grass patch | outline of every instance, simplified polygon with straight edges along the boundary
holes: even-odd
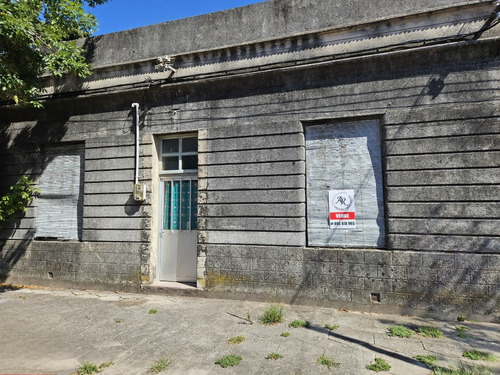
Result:
[[[389,334],[389,336],[394,337],[405,338],[409,338],[413,336],[414,332],[414,331],[407,328],[402,325],[398,325],[400,326],[391,326],[388,328]]]
[[[239,344],[245,341],[245,336],[239,335],[228,339],[227,342],[230,344]]]
[[[150,366],[150,371],[153,373],[159,373],[163,371],[171,364],[171,360],[165,358],[161,358]]]
[[[282,337],[288,337],[290,336],[290,332],[283,332],[279,335]]]
[[[392,368],[391,367],[384,359],[380,358],[375,358],[375,363],[366,366],[366,369],[374,371],[378,373],[379,372],[384,371],[388,371]]]
[[[99,367],[100,370],[106,368],[107,368],[113,365],[115,363],[112,361],[106,363],[102,363]]]
[[[247,310],[247,321],[251,324],[249,325],[253,325],[253,319],[252,321],[251,316],[249,310]]]
[[[468,365],[460,364],[459,368],[450,367],[450,368],[435,366],[437,367],[433,367],[432,375],[495,375],[491,369],[482,366]]]
[[[467,337],[466,332],[469,328],[468,327],[459,325],[455,327],[457,334],[458,337],[464,339]]]
[[[461,322],[465,322],[466,320],[466,316],[463,314],[462,314],[457,317],[457,321]]]
[[[317,359],[317,364],[323,365],[327,367],[329,369],[332,367],[339,367],[340,365],[340,363],[335,362],[333,359],[328,357],[324,355],[323,355]]]
[[[420,362],[426,364],[432,368],[434,366],[435,366],[438,361],[438,359],[436,356],[430,355],[417,355],[412,358],[414,358]]]
[[[77,370],[76,374],[79,375],[90,375],[98,373],[100,371],[98,366],[96,364],[89,362],[84,362]]]
[[[331,331],[335,330],[339,328],[339,325],[332,325],[327,323],[324,327],[330,331]]]
[[[121,319],[115,319],[115,323],[119,324],[123,322],[122,321]]]
[[[422,326],[417,329],[417,330],[420,335],[427,338],[439,338],[443,336],[443,332],[436,328],[428,326]]]
[[[473,360],[479,360],[492,362],[497,360],[498,358],[495,356],[487,352],[475,350],[471,350],[473,351],[468,351],[463,353],[463,357]]]
[[[215,362],[215,364],[217,364],[224,368],[230,367],[232,366],[236,366],[241,362],[242,358],[242,357],[232,354],[230,354],[223,357],[222,357]]]
[[[150,314],[157,314],[158,312],[158,310],[153,308],[154,309],[151,309],[147,312]]]
[[[301,320],[295,319],[297,320],[293,320],[288,326],[294,328],[305,328],[309,327],[310,323],[307,321]]]
[[[274,353],[269,353],[266,357],[266,359],[270,359],[275,360],[283,358],[283,355],[282,355],[278,353],[272,352]]]
[[[268,306],[264,312],[260,319],[263,324],[274,324],[281,323],[283,320],[283,307],[279,305],[275,304],[271,304],[273,305]]]

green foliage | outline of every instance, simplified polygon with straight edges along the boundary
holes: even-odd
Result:
[[[283,358],[283,355],[282,355],[278,353],[272,352],[274,353],[269,353],[266,357],[266,359],[270,359],[275,360]]]
[[[32,202],[33,198],[38,196],[40,193],[39,189],[33,187],[33,182],[29,180],[26,176],[22,176],[16,184],[10,187],[10,192],[0,198],[0,229],[3,229],[3,223],[14,216],[18,212],[26,212],[27,206]]]
[[[463,357],[473,360],[492,361],[496,361],[497,357],[487,352],[475,350],[471,350],[463,353]]]
[[[417,330],[420,335],[427,338],[439,338],[443,336],[443,332],[436,328],[427,326],[422,326],[417,329]]]
[[[294,328],[305,328],[309,327],[309,324],[311,324],[307,321],[299,320],[295,319],[297,320],[293,320],[288,326]]]
[[[245,336],[239,335],[231,338],[230,338],[227,340],[229,344],[239,344],[245,341]]]
[[[324,327],[330,331],[331,331],[335,330],[339,328],[339,325],[332,325],[327,323]]]
[[[215,364],[217,364],[224,368],[230,367],[232,366],[236,366],[241,362],[242,358],[242,357],[232,354],[231,354],[223,357],[222,357],[215,362]]]
[[[375,363],[366,366],[367,369],[370,370],[377,372],[377,373],[383,371],[390,371],[391,367],[384,359],[379,358],[375,358]]]
[[[251,316],[249,310],[247,312],[247,321],[251,324],[249,325],[253,325],[253,320],[252,322]]]
[[[89,362],[85,362],[79,367],[77,371],[77,375],[90,375],[98,373],[100,371],[98,366],[93,363]]]
[[[413,336],[414,332],[414,331],[407,328],[401,325],[397,326],[391,326],[388,328],[389,334],[389,336],[396,337],[405,338],[409,338]]]
[[[106,363],[102,363],[99,367],[100,370],[105,368],[109,367],[115,363],[112,361]]]
[[[263,324],[274,324],[279,323],[283,321],[283,307],[279,305],[275,304],[271,304],[273,305],[268,306],[264,312],[260,319]]]
[[[457,321],[462,322],[466,321],[466,316],[463,314],[462,314],[457,317]]]
[[[417,355],[412,358],[414,358],[420,362],[421,362],[428,365],[432,368],[438,361],[438,359],[436,356],[430,355]]]
[[[282,332],[280,336],[283,337],[289,337],[290,336],[290,332]]]
[[[458,368],[450,367],[451,368],[443,367],[438,367],[440,366],[433,367],[432,372],[433,375],[492,375],[494,374],[492,370],[486,367],[482,366],[460,364]]]
[[[170,359],[162,358],[160,359],[151,365],[150,370],[153,373],[159,373],[165,370],[171,363]]]
[[[317,359],[317,363],[325,366],[329,369],[332,367],[339,367],[340,365],[340,363],[335,362],[333,359],[328,357],[324,355],[323,355]]]
[[[84,78],[92,73],[90,67],[85,61],[83,48],[78,46],[74,40],[90,36],[96,28],[97,24],[95,17],[83,9],[85,1],[91,8],[108,0],[32,0],[28,1],[0,1],[0,101],[9,101],[18,103],[28,103],[40,107],[40,103],[35,100],[42,87],[40,77],[45,71],[57,77],[61,77],[65,73],[73,74]]]
[[[95,364],[90,362],[86,362],[81,365],[77,370],[76,375],[91,375],[96,374],[100,372],[104,369],[109,367],[113,365],[114,363],[113,361],[109,361],[111,362],[103,363],[98,366]]]
[[[150,309],[148,312],[148,313],[153,315],[158,313],[158,310],[153,308],[154,309]]]
[[[460,326],[456,326],[455,328],[457,332],[457,336],[464,339],[467,337],[466,332],[469,328],[468,327],[459,325]]]

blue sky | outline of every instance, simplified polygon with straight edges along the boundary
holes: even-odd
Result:
[[[99,35],[164,22],[218,11],[247,5],[264,1],[262,0],[182,0],[178,1],[172,0],[109,0],[106,4],[92,8],[85,8],[97,17],[99,24],[98,31],[93,35]]]

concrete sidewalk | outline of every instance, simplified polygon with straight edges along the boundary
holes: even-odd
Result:
[[[412,358],[416,355],[433,355],[438,357],[440,366],[456,366],[460,363],[474,363],[462,357],[463,352],[475,349],[488,352],[500,358],[500,324],[444,321],[388,315],[340,311],[336,309],[284,305],[284,322],[276,325],[263,325],[258,319],[270,304],[229,300],[214,300],[201,298],[54,289],[10,289],[0,288],[0,374],[73,374],[83,362],[99,364],[114,362],[102,370],[102,374],[150,374],[150,365],[162,358],[167,358],[172,362],[162,373],[169,374],[376,374],[365,367],[377,357],[385,359],[392,369],[384,374],[431,374],[429,367]],[[411,338],[388,337],[387,327],[400,324],[413,328],[424,325],[439,328],[445,335],[441,338],[425,338],[415,335]],[[244,358],[237,367],[224,368],[214,363],[226,354],[235,354]],[[500,374],[500,362],[473,361],[476,365],[489,367],[494,374]],[[291,328],[287,325],[295,318],[311,322],[309,328]],[[329,368],[316,362],[323,354],[341,365]],[[466,339],[457,337],[456,325],[468,326]],[[238,344],[229,344],[227,339],[239,335],[245,336],[245,342]],[[275,360],[265,358],[271,352],[282,354],[283,358]],[[338,325],[338,329],[331,331],[324,328],[325,324]],[[290,332],[289,337],[282,337],[282,332]]]

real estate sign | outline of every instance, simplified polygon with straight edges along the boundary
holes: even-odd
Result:
[[[330,229],[352,229],[356,228],[355,202],[354,201],[354,190],[329,190],[329,221]]]

